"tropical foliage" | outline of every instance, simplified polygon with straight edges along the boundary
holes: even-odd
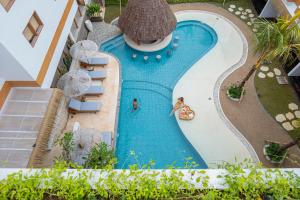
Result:
[[[261,170],[259,166],[247,165],[248,171],[243,170],[244,165],[224,165],[225,169],[222,174],[213,180],[224,184],[219,187],[224,189],[211,188],[209,184],[210,178],[206,171],[200,170],[186,170],[185,172],[172,169],[166,171],[140,170],[134,167],[127,171],[116,171],[112,170],[110,165],[106,170],[93,170],[89,171],[79,169],[71,171],[66,171],[66,163],[57,163],[53,169],[43,169],[26,174],[21,172],[12,174],[0,182],[0,199],[14,199],[18,200],[35,199],[75,199],[80,200],[86,199],[90,200],[103,199],[213,199],[217,200],[230,199],[300,199],[300,178],[292,172],[285,172],[277,170]],[[202,186],[201,190],[195,186]]]
[[[91,17],[92,16],[99,14],[101,12],[100,5],[100,4],[92,2],[92,3],[86,5],[87,9],[87,15]]]
[[[116,160],[115,156],[114,155],[114,151],[108,147],[106,143],[102,142],[101,142],[92,147],[92,148],[86,157],[82,158],[85,160],[85,165],[84,163],[85,168],[100,169],[105,167],[106,166],[115,164]]]
[[[279,61],[283,65],[292,59],[293,59],[293,55],[300,55],[300,27],[294,22],[300,14],[298,11],[298,14],[294,17],[290,19],[284,18],[278,18],[276,22],[270,21],[263,19],[256,22],[255,25],[257,29],[257,33],[255,35],[256,49],[255,47],[256,53],[260,53],[260,56],[247,75],[241,82],[239,86],[243,88],[247,80],[251,77],[255,70],[259,68],[262,62],[266,60],[271,62],[275,60]]]
[[[69,162],[70,160],[71,162],[71,154],[74,149],[74,145],[73,133],[71,132],[66,132],[68,133],[64,133],[62,137],[58,138],[59,139],[55,142],[62,148],[62,159]]]
[[[242,88],[235,84],[233,84],[229,86],[228,89],[228,95],[232,98],[236,99],[240,99],[243,94],[244,96],[244,92],[243,88]]]

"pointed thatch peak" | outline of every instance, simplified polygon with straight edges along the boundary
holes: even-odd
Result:
[[[144,41],[148,42],[153,41],[164,38],[170,34],[174,30],[176,26],[176,19],[174,14],[171,10],[168,4],[165,0],[129,0],[127,6],[118,20],[118,24],[121,31],[134,41],[137,42]]]

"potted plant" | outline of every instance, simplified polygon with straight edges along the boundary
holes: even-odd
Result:
[[[92,2],[92,3],[86,5],[87,11],[87,15],[91,18],[89,19],[93,22],[98,22],[102,21],[101,12],[100,5],[97,3]]]
[[[287,152],[287,150],[283,150],[279,149],[281,148],[279,144],[277,143],[273,143],[267,144],[265,145],[263,151],[266,158],[268,160],[272,163],[277,164],[281,164],[283,162]]]
[[[243,88],[236,84],[231,84],[227,89],[227,95],[231,100],[236,101],[240,101],[240,100],[242,96],[242,94],[243,96],[245,92]]]
[[[272,163],[279,164],[283,162],[286,157],[288,149],[296,145],[300,142],[300,136],[299,138],[287,144],[281,146],[280,144],[273,142],[271,142],[265,145],[263,150],[264,154],[268,160]]]

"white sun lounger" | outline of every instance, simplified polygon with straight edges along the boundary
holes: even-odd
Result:
[[[101,102],[81,102],[77,100],[72,98],[70,101],[69,106],[69,111],[73,113],[82,112],[96,112],[100,111],[100,110],[102,106]]]
[[[100,95],[104,93],[104,87],[100,85],[101,86],[99,86],[93,85],[95,86],[91,86],[85,93],[85,95]]]
[[[88,71],[88,73],[91,78],[91,79],[96,80],[102,79],[106,78],[107,72],[106,74],[106,70],[102,69],[103,70]]]

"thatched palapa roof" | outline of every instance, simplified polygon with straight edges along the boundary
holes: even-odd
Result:
[[[136,42],[143,41],[152,41],[165,38],[167,36],[175,29],[176,25],[176,19],[174,14],[171,10],[166,0],[129,0],[127,6],[118,20],[118,24],[121,31],[134,41]]]

